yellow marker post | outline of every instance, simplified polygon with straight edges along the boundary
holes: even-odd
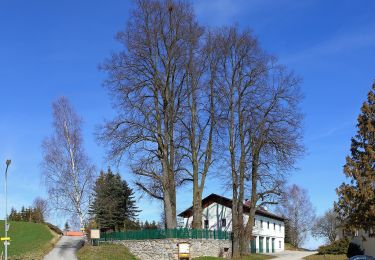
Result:
[[[1,241],[10,241],[10,237],[1,237]]]

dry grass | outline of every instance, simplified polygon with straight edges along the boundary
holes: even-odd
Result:
[[[100,246],[92,246],[89,244],[87,244],[78,251],[77,255],[79,260],[136,260],[136,257],[130,253],[126,247],[122,245],[114,244],[109,244],[101,243]]]
[[[286,243],[284,244],[285,250],[296,251],[305,251],[305,250],[301,248],[297,248],[290,244],[288,243]]]
[[[317,255],[311,255],[304,258],[304,259],[311,260],[344,260],[349,259],[345,256],[347,255],[321,255],[315,254]]]

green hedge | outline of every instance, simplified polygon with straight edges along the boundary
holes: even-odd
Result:
[[[323,255],[330,254],[339,255],[343,254],[347,254],[349,245],[349,241],[346,239],[341,239],[339,240],[338,240],[329,245],[325,246],[320,246],[318,249],[319,254]]]

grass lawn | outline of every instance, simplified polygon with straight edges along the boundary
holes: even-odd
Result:
[[[250,255],[239,258],[235,258],[235,260],[257,260],[270,259],[275,258],[272,256],[260,254],[252,254]],[[227,258],[214,257],[210,257],[206,256],[208,257],[200,257],[192,259],[194,260],[223,260]]]
[[[125,246],[121,245],[111,244],[107,244],[101,243],[100,246],[92,246],[88,244],[87,244],[82,248],[78,251],[77,255],[79,260],[136,260],[136,257],[131,254]]]
[[[11,238],[10,245],[8,248],[8,255],[10,259],[20,259],[24,260],[29,259],[40,259],[50,250],[51,250],[54,244],[58,240],[58,235],[53,233],[46,225],[42,224],[27,222],[20,222],[10,221],[10,228],[7,235]],[[0,221],[0,234],[2,238],[4,235],[4,221]],[[2,242],[0,245],[0,253],[4,251],[4,246]]]
[[[315,254],[317,255],[311,255],[304,258],[304,259],[311,260],[345,260],[347,259],[346,255],[321,255]]]

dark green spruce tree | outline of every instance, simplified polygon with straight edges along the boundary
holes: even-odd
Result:
[[[346,158],[346,163],[344,167],[344,172],[346,176],[351,181],[341,184],[337,190],[339,198],[337,203],[335,203],[335,209],[338,213],[340,218],[349,230],[358,229],[363,229],[367,231],[372,231],[370,235],[374,235],[375,219],[375,82],[371,90],[368,95],[368,100],[363,103],[360,114],[358,118],[357,129],[357,133],[351,141],[351,155]]]
[[[102,171],[95,183],[94,192],[94,199],[90,209],[90,213],[95,220],[98,226],[102,230],[111,230],[116,231],[126,229],[132,229],[132,227],[136,225],[136,219],[139,211],[135,203],[133,190],[129,187],[126,181],[122,179],[118,173],[114,174],[109,167],[107,172]]]

